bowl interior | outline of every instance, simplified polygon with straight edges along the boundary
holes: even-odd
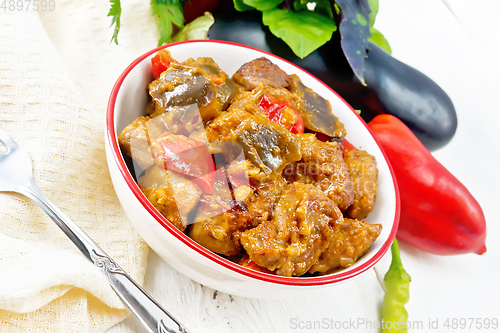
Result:
[[[383,227],[380,237],[372,244],[369,252],[361,258],[352,266],[326,276],[316,277],[303,277],[299,280],[307,280],[309,285],[330,283],[339,281],[363,272],[373,266],[386,252],[394,239],[399,219],[399,198],[396,185],[391,170],[382,151],[370,133],[364,122],[345,101],[326,85],[308,73],[296,66],[280,58],[268,53],[244,46],[231,43],[215,41],[191,41],[172,44],[165,46],[171,53],[173,58],[181,62],[189,58],[210,57],[230,76],[244,63],[263,56],[268,58],[288,74],[297,74],[304,84],[326,99],[331,103],[333,112],[344,124],[347,131],[347,139],[355,146],[365,150],[376,157],[378,170],[378,191],[374,209],[366,220],[371,223],[380,223]],[[157,48],[140,57],[129,66],[122,75],[115,86],[110,102],[114,107],[108,107],[108,131],[113,128],[114,136],[110,135],[111,144],[116,163],[125,164],[118,147],[116,135],[136,118],[142,115],[148,102],[147,86],[152,79],[150,59],[156,54]],[[185,237],[184,242],[191,242],[190,247],[196,250],[202,247],[187,236],[179,233],[178,237]],[[272,281],[285,284],[298,279],[273,276]],[[260,279],[268,274],[252,271],[245,274]],[[198,250],[199,255],[211,256],[220,260],[218,256],[208,251]],[[227,266],[239,270],[248,270],[227,260]],[[131,187],[137,197],[143,194],[138,189]],[[123,172],[123,177],[133,178],[129,172]],[[168,223],[164,218],[160,223],[164,225]]]

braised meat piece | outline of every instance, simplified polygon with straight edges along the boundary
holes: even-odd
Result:
[[[198,203],[202,192],[196,184],[186,178],[182,175],[172,171],[168,171],[155,165],[146,170],[145,174],[138,179],[138,183],[142,191],[146,197],[160,213],[178,229],[184,231],[188,223],[188,215]]]
[[[276,65],[266,58],[262,57],[246,63],[241,66],[233,76],[231,80],[240,85],[246,90],[251,90],[257,87],[259,83],[261,83],[266,86],[277,88],[286,88],[289,83],[289,78],[287,74]]]
[[[193,225],[189,228],[189,236],[195,241],[206,248],[214,252],[227,255],[234,255],[240,252],[240,246],[237,237],[232,233],[236,228],[231,224],[232,218],[231,214],[236,205],[232,197],[231,191],[226,177],[224,169],[217,169],[211,196],[205,194],[201,200],[201,204],[196,214]]]
[[[235,181],[231,181],[232,193],[226,177],[217,176],[214,185],[214,193],[210,196],[204,196],[202,204],[198,210],[195,222],[190,229],[189,235],[192,239],[212,251],[224,255],[235,255],[241,253],[241,246],[239,240],[241,232],[254,227],[270,218],[276,202],[280,195],[286,183],[279,175],[266,175],[256,167],[248,163],[249,186],[239,184]],[[228,174],[232,171],[229,166]]]
[[[250,189],[249,193],[245,193],[245,186],[238,186],[233,180],[232,182],[236,199],[244,203],[247,208],[246,214],[242,214],[239,218],[245,225],[247,229],[252,228],[271,218],[276,203],[280,197],[286,185],[286,181],[278,174],[271,174],[269,175],[261,171],[257,168],[253,167],[253,169],[249,169],[249,184]],[[232,171],[230,166],[228,172]],[[248,165],[252,165],[249,161]]]
[[[246,231],[241,234],[241,243],[251,259],[258,265],[273,271],[282,276],[299,276],[305,274],[317,261],[321,254],[328,246],[333,236],[333,227],[338,223],[342,223],[342,214],[335,204],[318,188],[309,184],[294,183],[287,186],[274,211],[272,219],[264,222],[255,228]]]
[[[334,230],[334,235],[331,239],[328,247],[323,253],[317,262],[310,268],[309,272],[312,273],[318,272],[322,274],[329,274],[337,268],[344,267],[348,267],[354,264],[356,260],[366,253],[371,245],[378,237],[383,227],[379,224],[370,224],[363,221],[345,218],[343,222],[335,225]]]
[[[273,274],[273,272],[263,267],[259,266],[254,262],[251,260],[247,254],[245,254],[238,262],[241,266],[257,271],[269,274]]]
[[[158,147],[162,138],[166,135],[180,135],[203,142],[208,142],[206,137],[203,123],[196,105],[189,105],[187,106],[179,106],[166,108],[168,112],[158,115],[154,118],[148,117],[139,117],[126,127],[118,137],[119,143],[122,149],[126,154],[134,159],[144,171],[155,162],[161,166],[165,164],[157,158],[164,152]]]
[[[259,103],[265,95],[273,100],[284,101],[293,108],[296,109],[303,104],[298,95],[292,93],[288,90],[283,88],[273,88],[259,84],[256,88],[251,91],[243,91],[237,95],[236,95],[228,109],[228,112],[234,108],[240,108],[252,114],[264,114],[264,111],[259,107]]]
[[[169,107],[174,106],[187,106],[193,104],[197,105],[204,123],[216,117],[220,114],[222,108],[217,98],[217,91],[214,82],[208,77],[204,71],[199,68],[192,67],[176,63],[171,63],[168,69],[161,74],[159,78],[150,83],[149,88],[149,92],[155,104],[155,112],[150,116],[154,117],[160,114],[167,112]]]
[[[354,199],[353,189],[351,180],[342,156],[342,147],[336,142],[322,142],[316,139],[315,134],[297,134],[300,141],[300,150],[302,157],[300,161],[287,165],[283,172],[283,176],[289,183],[298,182],[316,185],[332,200],[336,203],[339,208],[343,211],[351,205]]]
[[[223,113],[215,119],[206,127],[206,131],[207,137],[210,142],[222,141],[226,141],[231,139],[231,135],[234,130],[246,119],[252,115],[248,112],[238,108],[234,108],[226,112]]]
[[[149,121],[151,117],[146,117],[142,116],[137,118],[123,130],[118,137],[118,141],[123,152],[130,157],[134,159],[143,170],[146,169],[153,164],[153,157],[149,149],[149,139],[145,123]]]
[[[296,109],[302,117],[304,123],[304,127],[310,130],[321,133],[331,137],[343,138],[346,134],[345,127],[333,113],[330,103],[312,90],[304,85],[297,75],[291,75],[289,88],[292,93],[297,94],[300,98]]]
[[[375,157],[362,150],[355,149],[347,152],[343,156],[353,184],[354,200],[345,213],[348,217],[356,219],[365,219],[372,210],[376,198],[377,188],[377,179],[378,171]]]

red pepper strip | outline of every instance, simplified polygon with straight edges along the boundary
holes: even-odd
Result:
[[[172,62],[177,62],[171,57],[170,52],[166,51],[167,50],[162,49],[151,59],[152,65],[152,69],[154,78],[157,79],[161,74],[163,72],[168,69],[168,68]]]
[[[344,137],[343,144],[343,154],[344,154],[349,151],[358,149],[353,145],[346,139]]]
[[[304,125],[302,117],[285,101],[276,101],[272,99],[269,95],[265,94],[261,99],[258,104],[259,107],[271,121],[278,123],[293,133],[304,133]],[[291,109],[294,113],[296,117],[296,122],[291,126],[285,123],[285,121],[282,116],[283,116],[283,111],[287,108]]]
[[[318,132],[316,133],[315,134],[317,139],[323,142],[328,142],[333,138],[323,133]]]
[[[296,122],[290,130],[291,132],[296,134],[299,133],[304,133],[304,125],[302,117],[292,108],[292,109],[296,115],[298,117]]]
[[[221,76],[213,75],[209,75],[210,79],[214,82],[215,85],[220,85],[225,83],[226,79],[225,73],[223,71]]]
[[[165,168],[192,177],[189,179],[197,184],[204,193],[211,194],[213,186],[215,174],[215,165],[211,155],[204,143],[181,135],[165,134],[159,137],[160,145],[163,150],[163,157],[165,161]]]
[[[485,242],[486,234],[486,226],[484,214],[479,204],[463,184],[458,181],[448,170],[437,161],[403,122],[393,116],[385,114],[376,116],[368,125],[374,135],[382,146],[392,166],[399,186],[401,201],[401,216],[397,237],[427,252],[442,255],[452,255],[472,252],[483,254],[486,250]]]

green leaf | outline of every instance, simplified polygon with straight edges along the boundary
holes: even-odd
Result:
[[[178,0],[151,0],[152,11],[152,15],[157,17],[158,25],[158,29],[160,33],[160,37],[159,41],[158,46],[162,45],[171,41],[172,34],[173,30],[173,24],[177,26],[181,30],[184,26],[183,6],[182,1]]]
[[[375,20],[379,10],[379,0],[368,0],[369,5],[371,9],[370,16],[369,14],[370,22],[370,27],[373,27],[375,22]]]
[[[372,36],[368,39],[370,40],[379,46],[388,53],[392,55],[392,50],[388,42],[382,33],[376,29],[372,27],[370,29]]]
[[[204,39],[208,39],[207,35],[210,28],[213,24],[215,22],[213,17],[211,13],[205,11],[204,15],[197,18],[188,24],[172,38],[172,41],[192,40],[195,39],[199,40]]]
[[[111,6],[111,7],[107,15],[107,16],[111,16],[112,18],[111,26],[115,25],[114,33],[112,37],[111,42],[114,41],[118,46],[118,42],[117,39],[120,28],[121,9],[121,5],[120,0],[110,0]]]
[[[374,27],[375,20],[379,10],[379,0],[368,0],[371,9],[370,16],[370,30],[371,36],[369,39],[390,54],[392,54],[392,50],[388,42],[382,33],[376,29]]]
[[[252,7],[247,5],[242,1],[244,0],[233,0],[233,2],[234,6],[237,11],[245,11],[255,9]]]
[[[265,11],[273,9],[279,5],[283,0],[243,0],[244,4],[248,6],[252,7],[260,11]]]
[[[334,16],[333,15],[332,5],[330,1],[328,0],[319,0],[314,2],[317,4],[314,10],[319,13],[324,14],[329,17],[333,19]]]
[[[341,41],[341,45],[345,55],[354,73],[363,85],[366,85],[364,78],[364,67],[366,55],[367,54],[366,47],[368,40],[371,35],[369,22],[370,8],[368,0],[336,0],[336,3],[339,7],[341,11],[340,16],[341,14],[340,32],[342,37]]]
[[[276,8],[271,10],[263,12],[263,24],[269,27],[270,31],[276,36],[284,40],[290,47],[295,54],[301,58],[305,57],[331,39],[333,32],[337,29],[334,21],[323,15],[307,10],[297,12]]]
[[[334,4],[335,11],[337,15],[340,15],[340,10],[339,6],[335,3]]]
[[[293,4],[294,10],[296,11],[307,10],[307,3],[309,2],[302,0],[295,0]]]

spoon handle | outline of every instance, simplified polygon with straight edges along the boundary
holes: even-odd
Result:
[[[29,182],[19,188],[18,192],[26,196],[39,205],[81,251],[105,276],[113,289],[122,300],[137,318],[150,333],[190,333],[185,327],[170,314],[143,289],[111,258],[79,227],[58,208],[41,192],[32,179]]]

